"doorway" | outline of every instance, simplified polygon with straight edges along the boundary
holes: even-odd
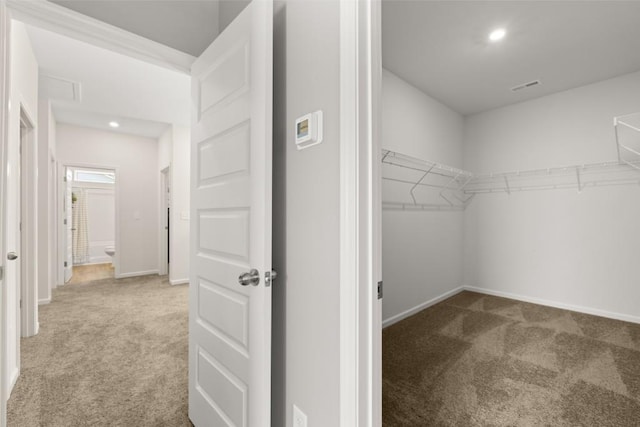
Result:
[[[116,234],[116,173],[115,169],[109,169],[81,166],[67,166],[66,170],[67,182],[66,200],[65,205],[71,207],[67,211],[66,236],[72,237],[67,243],[67,266],[72,266],[72,272],[68,283],[82,283],[95,280],[111,278],[115,276]],[[71,270],[65,267],[65,271]]]

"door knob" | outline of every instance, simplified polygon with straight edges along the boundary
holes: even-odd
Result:
[[[11,261],[15,260],[19,257],[18,256],[15,252],[9,252],[7,255],[7,259]]]
[[[251,285],[256,286],[259,284],[260,280],[260,276],[258,270],[254,269],[253,269],[248,272],[244,273],[243,274],[239,276],[238,281],[240,285],[245,286]]]

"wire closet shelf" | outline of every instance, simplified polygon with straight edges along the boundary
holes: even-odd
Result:
[[[500,193],[557,189],[574,189],[580,192],[587,188],[620,185],[640,185],[640,112],[631,115],[615,117],[614,123],[618,157],[618,161],[594,163],[486,174],[477,174],[442,164],[409,156],[389,150],[382,150],[382,164],[383,196],[383,210],[464,210],[477,194]]]

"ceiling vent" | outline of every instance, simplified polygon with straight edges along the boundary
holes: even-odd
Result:
[[[536,86],[540,85],[542,83],[538,80],[535,80],[530,82],[519,85],[511,88],[511,92],[515,92],[526,89]]]
[[[54,100],[76,102],[80,102],[81,98],[80,88],[80,84],[81,83],[41,73],[39,77],[39,89],[43,97]]]

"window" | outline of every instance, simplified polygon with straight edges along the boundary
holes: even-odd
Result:
[[[84,182],[111,184],[115,184],[115,173],[112,171],[85,170],[84,170],[74,170],[74,174],[73,181]]]

